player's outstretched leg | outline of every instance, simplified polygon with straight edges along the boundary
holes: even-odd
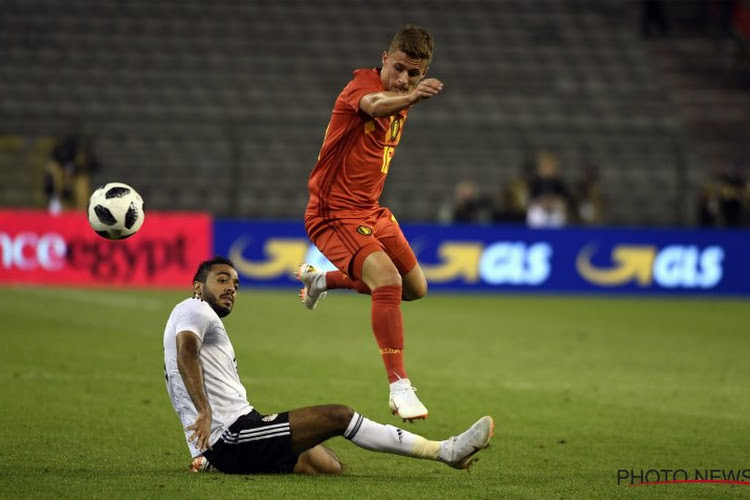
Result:
[[[297,278],[304,286],[300,291],[300,296],[307,309],[312,310],[316,307],[320,299],[325,298],[327,294],[325,272],[317,271],[311,264],[303,263],[298,269],[295,274]]]
[[[299,452],[308,450],[335,436],[342,436],[361,448],[372,451],[443,462],[454,469],[468,469],[475,460],[474,455],[487,447],[494,433],[494,422],[490,416],[483,417],[461,434],[442,440],[432,440],[392,425],[378,423],[358,413],[351,408],[343,405],[327,405],[297,409],[289,412],[292,450]],[[325,472],[325,468],[315,467],[321,472]]]
[[[354,417],[344,433],[344,437],[361,447],[373,451],[390,453],[413,457],[440,461],[456,469],[467,469],[476,461],[475,454],[488,447],[494,432],[494,422],[492,418],[487,416],[481,418],[462,434],[454,436],[442,441],[433,441],[390,425],[384,425],[370,420],[355,412]]]

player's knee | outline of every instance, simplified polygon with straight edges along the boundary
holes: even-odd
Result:
[[[342,473],[343,469],[341,462],[337,459],[330,461],[330,465],[327,473],[333,475],[337,475]]]
[[[341,464],[338,460],[334,459],[329,459],[324,463],[315,464],[316,466],[314,474],[318,474],[335,475],[341,474],[343,469]]]
[[[329,449],[322,444],[314,447],[300,454],[296,465],[293,472],[300,474],[313,475],[323,474],[336,475],[342,473],[343,467],[339,458]]]
[[[388,269],[383,271],[372,277],[372,286],[370,286],[371,290],[386,286],[391,286],[402,287],[403,283],[402,278],[395,267],[392,269]]]
[[[415,286],[408,287],[404,287],[402,300],[407,301],[413,301],[421,299],[427,295],[428,287],[426,280],[423,280]]]
[[[403,286],[403,280],[397,268],[387,255],[383,252],[373,252],[365,260],[362,266],[362,281],[373,291],[378,288],[386,286]]]
[[[340,460],[333,451],[321,444],[322,451],[325,455],[325,459],[320,461],[319,471],[324,474],[335,475],[341,474],[343,470],[342,464]]]

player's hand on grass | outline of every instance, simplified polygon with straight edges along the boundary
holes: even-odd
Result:
[[[211,448],[210,446],[211,424],[211,411],[206,411],[202,412],[199,412],[197,417],[194,423],[186,428],[186,431],[194,431],[189,437],[189,441],[194,443],[199,450],[204,451]]]

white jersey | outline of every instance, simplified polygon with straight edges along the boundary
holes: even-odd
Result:
[[[207,399],[212,411],[212,418],[210,443],[214,444],[223,432],[241,416],[250,412],[253,408],[248,402],[245,387],[241,384],[237,370],[235,353],[222,321],[209,304],[197,298],[189,298],[176,305],[169,318],[165,329],[163,342],[167,390],[173,406],[184,428],[193,424],[197,417],[197,411],[185,386],[177,367],[176,336],[181,331],[192,331],[201,340],[200,359],[202,366]],[[193,431],[186,431],[184,435],[193,458],[203,454],[194,444],[187,440]]]

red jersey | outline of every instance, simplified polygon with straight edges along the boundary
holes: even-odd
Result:
[[[379,68],[355,70],[353,78],[345,87],[336,100],[317,162],[310,176],[308,184],[310,198],[307,208],[307,215],[344,218],[379,208],[378,200],[383,190],[391,159],[400,140],[407,114],[408,108],[393,116],[374,118],[359,109],[359,101],[367,94],[384,91]]]

